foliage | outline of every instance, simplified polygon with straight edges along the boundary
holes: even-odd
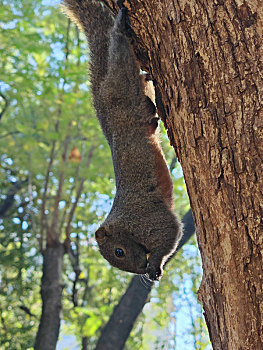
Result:
[[[71,249],[78,259],[79,275],[72,267],[72,262],[67,255],[64,260],[64,275],[63,308],[65,325],[62,332],[76,336],[80,343],[83,337],[88,337],[90,349],[95,346],[100,331],[130,281],[130,275],[111,268],[99,253],[92,234],[110,207],[114,191],[113,172],[109,148],[101,132],[91,104],[91,97],[86,72],[87,49],[83,35],[59,12],[58,8],[39,0],[2,1],[0,9],[0,114],[2,110],[0,137],[1,160],[0,175],[0,206],[5,203],[14,184],[21,184],[21,188],[15,192],[11,205],[0,219],[0,325],[0,349],[30,349],[33,345],[41,311],[40,289],[42,260],[40,250],[45,225],[49,224],[56,205],[56,196],[62,183],[62,189],[58,207],[59,230],[61,242],[65,239],[67,224],[70,220]],[[139,319],[126,345],[126,349],[147,349],[155,343],[156,349],[161,347],[156,342],[159,337],[162,344],[172,344],[170,328],[176,311],[181,307],[175,302],[183,297],[182,289],[188,279],[192,284],[191,302],[195,311],[189,332],[194,332],[196,349],[204,349],[201,344],[207,344],[200,335],[204,330],[200,307],[196,303],[196,292],[201,273],[200,260],[196,255],[196,248],[191,248],[194,254],[186,257],[182,251],[170,264],[161,283],[152,293],[152,299]],[[175,182],[176,209],[182,216],[189,207],[183,177],[178,163],[174,163],[174,154],[165,137],[163,143]],[[77,198],[77,191],[83,179],[84,185],[71,222],[70,211]],[[90,164],[86,166],[91,147],[95,148]],[[160,337],[160,331],[169,337]]]

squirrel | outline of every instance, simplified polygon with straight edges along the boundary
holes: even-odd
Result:
[[[119,10],[115,20],[108,8],[102,5],[99,1],[91,0],[63,0],[62,9],[79,27],[86,35],[89,46],[91,59],[90,68],[90,75],[94,105],[101,127],[110,147],[111,151],[116,182],[116,195],[110,212],[104,222],[95,233],[95,237],[102,255],[111,265],[125,271],[137,274],[145,274],[152,280],[159,280],[163,273],[163,268],[165,264],[175,251],[182,234],[181,224],[173,210],[173,185],[160,143],[158,132],[158,121],[155,105],[146,94],[147,84],[145,77],[140,72],[140,67],[135,57],[131,43],[133,32],[130,23],[127,9],[123,4],[123,0],[117,1]]]

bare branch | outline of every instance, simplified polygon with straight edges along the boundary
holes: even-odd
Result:
[[[0,120],[1,120],[9,105],[9,101],[5,95],[1,92],[0,93],[0,97],[2,97],[2,100],[3,98],[5,104],[4,105],[3,109],[2,110],[0,113]]]
[[[47,228],[46,215],[45,210],[46,212],[46,205],[48,186],[50,176],[50,172],[53,164],[55,152],[56,143],[55,139],[52,144],[52,146],[50,154],[50,158],[46,174],[45,179],[44,193],[43,193],[41,209],[40,226],[40,251],[42,252],[44,248],[44,228],[48,229]]]
[[[28,315],[32,317],[36,317],[36,315],[31,313],[30,309],[24,305],[21,305],[18,307]]]
[[[73,204],[69,213],[67,225],[66,230],[66,240],[65,244],[68,246],[70,242],[70,233],[72,220],[78,203],[79,199],[83,189],[84,183],[86,179],[87,178],[82,177],[78,188],[75,200]],[[96,147],[96,146],[92,145],[90,149],[88,154],[86,164],[87,169],[90,165],[94,151]]]
[[[70,141],[70,138],[69,133],[66,137],[64,144],[64,147],[62,155],[62,160],[63,168],[59,176],[59,182],[54,204],[53,211],[53,217],[51,225],[51,228],[48,233],[49,237],[47,238],[53,240],[58,240],[58,235],[57,228],[58,224],[59,208],[59,203],[61,199],[61,196],[64,182],[65,172],[65,166],[67,162],[67,154]],[[71,125],[71,123],[70,122],[69,125],[69,129]]]
[[[66,199],[66,202],[63,213],[60,225],[59,232],[62,232],[62,229],[64,225],[66,216],[68,212],[69,207],[71,202],[71,198],[73,197],[73,193],[76,187],[76,184],[78,180],[79,176],[79,172],[81,165],[82,162],[78,162],[77,166],[75,170],[74,181],[70,189],[69,196],[68,194],[68,199]]]
[[[27,180],[23,181],[20,181],[12,183],[12,187],[8,190],[6,197],[3,201],[0,206],[0,218],[5,216],[5,215],[9,209],[10,209],[14,202],[14,197],[15,195],[22,187],[24,185],[29,181]]]
[[[64,171],[63,169],[60,173],[59,178],[59,183],[55,201],[54,205],[54,209],[53,218],[50,230],[48,230],[48,240],[58,240],[58,235],[57,228],[58,224],[59,202],[61,200],[61,196],[64,180]],[[68,57],[70,53],[69,46],[70,39],[69,35],[71,23],[72,22],[68,19],[66,31],[65,55],[65,71],[67,71],[67,67]],[[65,166],[67,159],[67,154],[68,148],[70,141],[70,139],[69,132],[65,139],[63,154],[62,153],[63,166]],[[60,98],[61,102],[63,102],[63,98],[64,88],[66,83],[66,79],[64,76],[63,81],[63,83],[60,94]],[[58,118],[61,116],[62,112],[61,103],[58,110]],[[68,131],[69,131],[72,124],[73,123],[69,122],[68,127]]]
[[[69,46],[69,35],[71,23],[70,19],[68,17],[68,20],[66,32],[66,38],[65,53],[65,61],[69,60],[68,59],[69,53],[70,53]]]

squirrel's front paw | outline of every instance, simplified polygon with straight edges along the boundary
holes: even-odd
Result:
[[[159,266],[157,267],[149,265],[147,268],[146,273],[148,275],[149,279],[153,280],[151,281],[156,281],[160,280],[163,274],[163,271],[161,267]]]

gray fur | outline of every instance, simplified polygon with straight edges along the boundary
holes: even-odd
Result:
[[[64,10],[84,31],[87,37],[91,54],[91,79],[94,104],[100,123],[111,149],[116,181],[116,196],[110,213],[95,235],[102,255],[114,266],[122,270],[139,274],[148,274],[150,279],[157,280],[162,276],[164,264],[175,250],[181,235],[181,226],[173,209],[173,186],[160,144],[158,135],[155,111],[149,107],[149,98],[146,97],[144,80],[140,74],[140,67],[135,58],[130,42],[123,28],[123,24],[125,13],[124,9],[120,10],[114,22],[108,9],[101,6],[98,1],[84,0],[64,0],[63,4]],[[126,255],[118,258],[115,253],[116,248],[121,248]]]

